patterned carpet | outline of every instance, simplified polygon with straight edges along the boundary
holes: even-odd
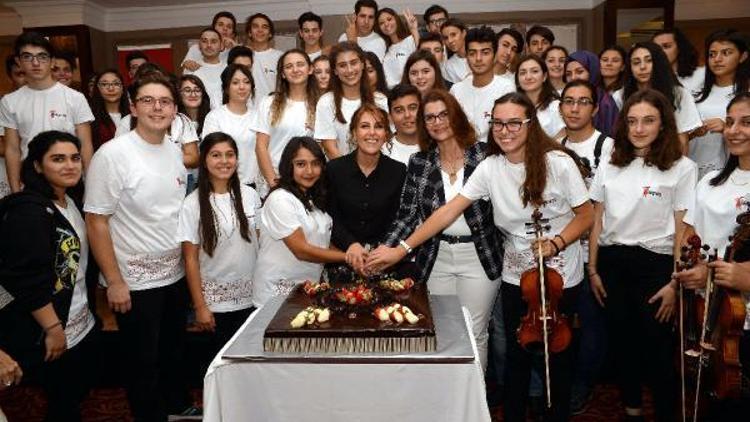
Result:
[[[131,420],[124,390],[119,388],[96,388],[83,404],[82,414],[84,422],[126,422]],[[46,402],[43,394],[40,390],[30,387],[23,387],[0,392],[0,406],[7,415],[9,422],[37,422],[42,421],[46,408]],[[572,422],[600,422],[617,420],[620,407],[617,391],[612,385],[597,386],[592,400],[587,408],[586,412],[572,418]],[[500,408],[492,408],[493,421],[502,421]],[[194,390],[193,394],[196,399],[200,399],[200,390]]]

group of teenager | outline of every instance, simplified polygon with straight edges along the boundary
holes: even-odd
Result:
[[[414,14],[381,8],[372,0],[358,0],[337,45],[322,45],[323,19],[309,11],[299,16],[300,49],[273,49],[274,21],[260,13],[247,18],[245,44],[240,44],[235,16],[220,11],[187,53],[178,79],[136,52],[127,56],[128,82],[115,68],[98,72],[84,96],[51,71],[59,56],[45,38],[33,32],[19,36],[6,69],[19,80],[17,89],[0,100],[7,196],[0,204],[0,389],[20,383],[25,373],[39,373],[49,401],[48,420],[80,420],[80,404],[91,387],[100,324],[95,291],[114,314],[126,361],[109,363],[124,368],[128,401],[136,421],[157,421],[190,408],[183,364],[187,317],[210,336],[213,352],[221,349],[254,310],[306,280],[319,280],[325,269],[345,265],[361,275],[386,274],[399,262],[411,262],[432,295],[455,295],[468,310],[482,368],[493,367],[506,421],[524,421],[529,403],[544,395],[542,359],[519,345],[515,332],[527,310],[519,283],[524,272],[537,266],[538,255],[563,278],[560,312],[576,317],[575,343],[550,359],[551,405],[544,420],[564,420],[586,407],[607,352],[612,358],[627,420],[643,420],[642,385],[650,386],[657,421],[675,420],[679,412],[674,325],[678,287],[702,289],[710,269],[717,284],[750,295],[750,263],[716,261],[676,273],[673,262],[692,233],[723,253],[750,199],[750,67],[747,37],[734,30],[717,30],[705,40],[704,66],[699,68],[696,50],[677,29],[664,30],[628,49],[610,45],[597,54],[582,49],[569,54],[547,27],[533,26],[524,35],[514,29],[469,28],[438,5],[426,9],[422,31]],[[550,228],[541,240],[527,234],[534,210],[541,211]],[[750,316],[741,343],[741,360],[750,369]],[[718,411],[747,411],[747,401],[721,405]]]

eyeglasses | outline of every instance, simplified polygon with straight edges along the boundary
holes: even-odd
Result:
[[[564,105],[569,107],[573,107],[575,105],[581,106],[581,107],[593,105],[594,103],[593,99],[587,98],[582,98],[576,99],[568,97],[566,97],[560,102]]]
[[[447,110],[444,110],[439,113],[435,114],[428,114],[424,116],[424,122],[429,125],[437,123],[438,121],[442,122],[443,121],[447,121],[448,117],[449,114]]]
[[[175,104],[173,99],[166,97],[157,98],[150,96],[146,96],[135,99],[135,102],[141,103],[143,105],[147,107],[154,107],[158,103],[162,107],[167,108],[171,107]]]
[[[46,63],[50,61],[51,57],[48,53],[40,53],[35,55],[30,53],[21,53],[19,56],[20,60],[24,62],[31,62],[35,59],[40,63]]]
[[[118,82],[100,82],[96,85],[100,88],[107,89],[113,88],[118,89],[123,87],[122,83]]]
[[[493,119],[489,121],[490,127],[494,130],[500,131],[505,128],[510,132],[516,132],[520,131],[523,125],[528,123],[532,119],[519,120],[515,120],[504,122],[498,119]]]
[[[202,94],[202,89],[200,88],[181,88],[180,92],[185,95],[198,95]]]
[[[443,26],[441,25],[447,21],[447,19],[445,18],[437,18],[433,19],[429,19],[428,24],[431,24],[437,26]]]

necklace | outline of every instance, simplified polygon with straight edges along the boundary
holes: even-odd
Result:
[[[449,179],[452,185],[455,182],[458,172],[463,168],[464,164],[464,159],[462,155],[459,158],[451,160],[445,160],[441,158],[441,168],[449,175]]]

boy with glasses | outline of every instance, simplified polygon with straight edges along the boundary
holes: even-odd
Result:
[[[52,78],[51,63],[54,50],[49,41],[38,33],[31,32],[20,35],[15,42],[14,51],[18,65],[25,72],[27,85],[3,97],[0,103],[0,126],[5,127],[5,153],[8,181],[13,192],[21,190],[20,174],[22,161],[28,153],[28,144],[34,136],[43,131],[58,130],[76,135],[81,143],[81,152],[84,168],[87,168],[93,152],[90,124],[94,117],[83,94],[57,82]]]

